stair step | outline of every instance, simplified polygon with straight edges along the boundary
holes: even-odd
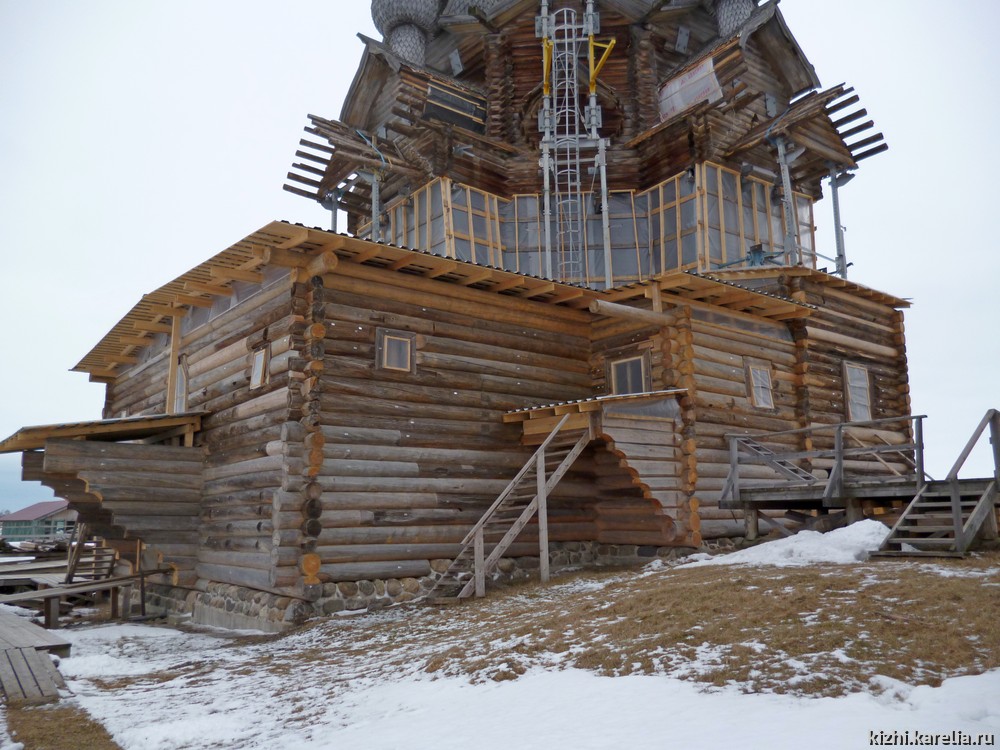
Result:
[[[915,547],[919,549],[922,546],[955,546],[955,538],[893,538],[888,544],[907,544]]]
[[[881,550],[870,553],[870,557],[935,557],[960,558],[965,556],[957,552],[940,550],[942,551],[920,550],[909,551],[893,550]]]
[[[954,532],[954,526],[952,525],[939,526],[935,525],[919,525],[915,524],[911,525],[905,524],[897,527],[897,532],[901,531],[926,533],[939,532]]]

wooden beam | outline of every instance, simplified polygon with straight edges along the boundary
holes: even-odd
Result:
[[[288,250],[296,247],[307,241],[309,237],[309,230],[304,227],[290,226],[291,237],[283,242],[275,246],[275,249],[282,250]]]
[[[133,328],[138,331],[144,331],[152,333],[170,333],[171,327],[166,324],[158,322],[137,320],[132,322]]]
[[[306,266],[305,269],[309,276],[321,276],[330,273],[335,270],[339,262],[338,257],[332,250],[327,250],[312,258]]]
[[[675,316],[655,311],[632,307],[602,300],[596,299],[591,301],[588,309],[593,313],[618,318],[630,320],[648,325],[652,325],[663,328],[676,325],[677,320]]]
[[[211,272],[213,278],[228,281],[241,281],[258,284],[263,283],[264,278],[262,272],[246,270],[235,268],[212,267]]]
[[[149,304],[148,309],[149,313],[154,316],[171,318],[182,317],[186,311],[181,308],[158,304]]]
[[[216,296],[221,296],[230,297],[235,293],[231,287],[215,284],[211,284],[189,280],[184,282],[185,288],[195,292],[199,292]]]
[[[120,343],[135,346],[147,346],[154,343],[154,339],[146,336],[135,336],[126,334],[122,334],[118,336]]]

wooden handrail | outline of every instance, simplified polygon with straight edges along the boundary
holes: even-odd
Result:
[[[968,532],[963,521],[961,501],[961,492],[958,475],[988,426],[990,427],[994,464],[994,481],[991,486],[994,491],[997,483],[1000,479],[1000,411],[990,408],[985,414],[964,447],[945,480],[950,484],[951,508],[956,537],[956,549],[964,552],[972,541],[969,537],[976,531]],[[988,489],[984,499],[992,491]]]
[[[818,425],[791,430],[761,433],[726,433],[724,437],[764,437],[771,438],[775,437],[828,431],[833,432],[838,428],[861,427],[899,422],[920,420],[927,419],[926,415],[912,415],[863,421],[831,424],[827,425]]]
[[[490,507],[468,533],[461,543],[463,547],[473,541],[476,535],[507,497],[522,480],[531,469],[536,466],[539,455],[544,456],[545,450],[561,430],[571,415],[566,413],[563,417],[517,474],[505,488]]]

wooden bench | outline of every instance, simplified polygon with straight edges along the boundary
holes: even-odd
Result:
[[[142,585],[148,576],[170,573],[170,569],[156,569],[123,576],[117,576],[98,581],[90,581],[56,586],[38,590],[0,596],[0,603],[11,604],[42,601],[45,628],[52,629],[58,628],[58,622],[60,603],[64,597],[79,596],[104,591],[111,591],[111,617],[116,620],[119,616],[119,593],[121,589],[129,589],[138,580]]]

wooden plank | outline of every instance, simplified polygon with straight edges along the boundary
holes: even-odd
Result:
[[[43,694],[35,679],[25,658],[23,649],[8,649],[3,652],[19,684],[21,694],[25,702],[37,703],[43,701]]]
[[[4,649],[0,654],[0,685],[9,703],[20,702],[24,700],[25,696],[18,679],[14,671],[8,656],[9,653],[16,652],[16,649]]]
[[[40,627],[23,618],[9,612],[0,612],[0,648],[22,648],[27,647],[51,651],[61,656],[69,656],[71,645],[68,641],[47,630]]]

